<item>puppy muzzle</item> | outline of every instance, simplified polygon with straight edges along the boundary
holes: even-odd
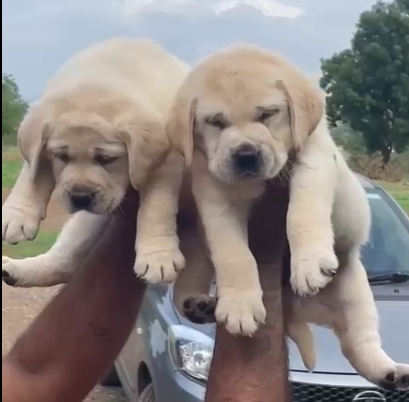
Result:
[[[263,159],[261,151],[254,145],[249,143],[245,143],[234,149],[231,156],[232,162],[233,170],[236,176],[242,178],[255,178],[259,177],[262,169],[263,163]]]
[[[78,185],[78,184],[64,190],[64,194],[65,204],[67,205],[69,213],[75,213],[81,211],[86,211],[92,213],[98,203],[98,197],[100,193],[97,189],[92,186]]]

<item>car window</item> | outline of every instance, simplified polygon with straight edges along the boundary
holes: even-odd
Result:
[[[381,192],[368,192],[368,197],[371,208],[372,216],[372,224],[369,243],[362,248],[362,261],[369,275],[391,271],[400,271],[409,272],[409,231],[402,221],[407,218],[396,209],[392,208],[390,204],[382,194]]]

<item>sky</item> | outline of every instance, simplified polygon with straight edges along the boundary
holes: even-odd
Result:
[[[376,0],[2,0],[2,72],[14,75],[25,99],[32,102],[39,97],[48,78],[74,53],[92,44],[115,36],[150,37],[160,43],[168,50],[190,64],[219,49],[238,42],[251,42],[281,53],[312,75],[319,74],[320,60],[348,47],[360,13],[370,8]]]

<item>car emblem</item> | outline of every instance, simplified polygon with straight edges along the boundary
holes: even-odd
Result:
[[[377,391],[365,391],[356,395],[352,401],[353,402],[386,402],[386,398],[379,392]]]

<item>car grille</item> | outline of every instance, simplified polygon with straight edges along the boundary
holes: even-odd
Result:
[[[292,382],[293,394],[293,402],[352,402],[359,393],[369,390],[373,390],[375,389],[352,388],[328,386],[311,384]],[[409,399],[407,391],[401,391],[397,390],[393,391],[388,391],[378,390],[384,397],[387,402],[408,402]]]

